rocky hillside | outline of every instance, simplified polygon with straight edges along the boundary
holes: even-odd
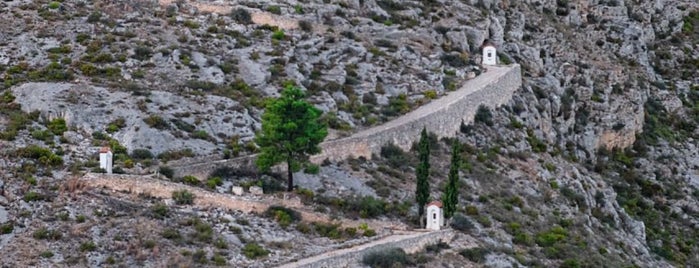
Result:
[[[95,168],[94,146],[108,144],[117,151],[116,164],[122,172],[139,174],[158,170],[166,161],[190,156],[213,154],[230,157],[256,151],[252,138],[258,126],[265,98],[274,97],[283,86],[294,84],[306,89],[313,103],[324,111],[335,136],[385,122],[447,92],[480,73],[478,50],[486,38],[498,46],[500,62],[521,64],[525,83],[507,106],[479,113],[475,125],[464,126],[456,140],[433,140],[431,196],[439,199],[449,166],[449,144],[457,140],[463,149],[460,228],[465,233],[452,244],[411,256],[407,263],[428,267],[478,265],[494,267],[690,267],[699,261],[699,186],[697,159],[699,88],[699,5],[696,1],[594,0],[508,1],[504,0],[420,1],[365,0],[357,1],[13,1],[0,1],[0,48],[2,149],[0,193],[0,255],[24,254],[0,263],[10,265],[162,265],[177,263],[261,266],[276,264],[326,250],[323,246],[300,253],[293,245],[326,245],[330,248],[361,239],[360,232],[296,222],[289,212],[253,216],[220,210],[201,212],[146,196],[136,197],[79,187],[72,178]],[[369,218],[415,224],[413,205],[415,153],[388,146],[374,160],[354,159],[313,168],[301,176],[299,193],[308,207],[340,219]],[[269,193],[279,181],[250,171],[220,170],[202,187],[228,193],[227,186],[261,184]],[[171,178],[174,182],[200,184],[185,178]],[[328,182],[342,173],[342,183]]]

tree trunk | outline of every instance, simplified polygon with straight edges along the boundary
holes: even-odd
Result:
[[[288,184],[287,191],[289,192],[293,191],[293,172],[291,164],[291,156],[289,156],[289,158],[287,160],[287,166]]]
[[[425,228],[424,211],[424,206],[420,206],[420,204],[418,210],[419,218],[419,222],[420,228]]]

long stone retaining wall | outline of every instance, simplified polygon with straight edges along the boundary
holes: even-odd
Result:
[[[312,162],[319,163],[326,159],[333,161],[340,161],[350,157],[363,157],[370,159],[373,154],[378,154],[382,146],[392,143],[405,150],[409,149],[413,142],[419,138],[419,134],[423,127],[440,137],[453,137],[458,133],[461,123],[469,124],[473,122],[477,109],[481,105],[493,108],[505,104],[511,99],[512,95],[522,84],[520,65],[510,66],[489,66],[487,71],[473,79],[466,82],[460,89],[420,107],[413,111],[385,124],[362,131],[348,137],[321,143],[322,153],[311,158]],[[213,160],[189,165],[173,166],[176,176],[189,175],[200,177],[206,177],[214,170],[219,167],[225,166],[237,168],[253,166],[255,155],[227,160]]]
[[[393,248],[402,248],[408,255],[422,251],[426,246],[440,242],[438,241],[450,242],[455,236],[454,230],[448,229],[444,230],[400,236],[389,237],[387,241],[378,241],[364,245],[331,252],[299,261],[295,263],[290,263],[283,265],[277,268],[344,268],[365,267],[361,263],[364,256],[369,253]]]

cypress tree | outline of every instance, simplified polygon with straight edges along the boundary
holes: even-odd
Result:
[[[458,195],[459,169],[461,161],[460,154],[460,148],[458,140],[454,140],[452,147],[452,151],[451,162],[449,171],[448,176],[448,180],[442,199],[444,210],[444,214],[445,218],[449,218],[453,215],[456,210],[456,207],[458,203]]]
[[[429,155],[430,153],[429,142],[426,129],[423,128],[420,139],[418,145],[418,150],[419,162],[418,166],[416,170],[416,177],[417,181],[416,186],[416,200],[418,204],[418,209],[420,222],[422,226],[423,221],[424,209],[427,202],[429,198],[429,186],[428,181],[430,164],[429,163]]]

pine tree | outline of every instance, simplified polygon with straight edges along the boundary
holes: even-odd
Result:
[[[429,198],[429,186],[428,181],[430,164],[429,163],[429,157],[430,153],[429,142],[426,129],[423,128],[420,139],[418,145],[419,164],[416,170],[416,177],[417,181],[416,186],[416,200],[418,204],[419,218],[422,226],[425,205]]]
[[[319,120],[323,112],[306,101],[304,93],[298,88],[291,86],[282,91],[281,97],[268,103],[262,118],[262,129],[256,136],[255,141],[260,146],[261,152],[256,161],[257,166],[263,170],[268,170],[273,166],[282,162],[287,162],[287,174],[288,180],[287,191],[293,191],[293,172],[299,170],[301,165],[307,162],[310,155],[320,153],[321,149],[318,145],[327,135],[327,126]]]
[[[445,218],[449,218],[453,215],[456,210],[456,207],[458,203],[458,195],[459,169],[461,161],[460,154],[460,145],[458,141],[459,140],[455,140],[452,146],[452,150],[451,163],[448,176],[448,181],[442,198],[444,213]]]

